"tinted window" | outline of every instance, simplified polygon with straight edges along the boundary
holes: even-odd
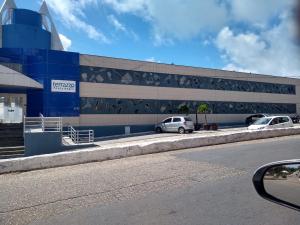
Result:
[[[172,119],[170,118],[169,118],[165,120],[164,119],[163,123],[170,123]]]
[[[181,122],[181,118],[173,118],[173,122]]]
[[[192,121],[191,118],[187,117],[185,117],[184,120],[187,121]]]
[[[262,118],[253,123],[255,125],[263,125],[268,124],[271,119],[269,118]]]
[[[284,123],[289,122],[289,119],[286,117],[280,117],[279,120],[280,123]]]
[[[279,123],[279,118],[275,118],[271,121],[270,125],[275,125]]]

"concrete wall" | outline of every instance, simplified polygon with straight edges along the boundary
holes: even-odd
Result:
[[[177,88],[155,87],[138,86],[130,85],[121,85],[97,83],[80,82],[80,97],[87,97],[110,98],[152,99],[185,100],[191,100],[222,101],[245,102],[254,102],[277,103],[295,103],[299,102],[299,95],[276,94],[247,92],[225,91],[216,90],[194,89]]]
[[[62,138],[61,132],[37,132],[35,133],[24,133],[25,157],[26,156],[30,156],[44,154],[54,153],[63,151]]]

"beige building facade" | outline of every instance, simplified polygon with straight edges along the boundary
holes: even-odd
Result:
[[[99,136],[106,135],[122,134],[126,126],[130,126],[132,132],[141,132],[153,129],[155,124],[169,116],[182,114],[180,107],[184,105],[188,106],[190,116],[195,122],[195,114],[197,106],[202,103],[208,104],[210,109],[208,117],[208,122],[226,125],[243,124],[247,116],[257,113],[279,114],[292,115],[300,112],[300,80],[298,79],[229,71],[181,66],[123,59],[86,55],[80,55],[80,117],[66,118],[66,122],[76,126],[98,129],[105,129],[109,132],[99,132]],[[199,123],[204,123],[203,116],[198,115]]]

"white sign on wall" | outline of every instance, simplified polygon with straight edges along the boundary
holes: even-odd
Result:
[[[76,93],[76,81],[64,80],[51,80],[51,92],[63,92]]]

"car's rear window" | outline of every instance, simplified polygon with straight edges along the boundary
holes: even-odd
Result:
[[[188,117],[184,117],[184,120],[187,121],[192,121],[192,119]]]
[[[289,122],[289,119],[286,117],[280,117],[279,120],[280,123],[284,123]]]

